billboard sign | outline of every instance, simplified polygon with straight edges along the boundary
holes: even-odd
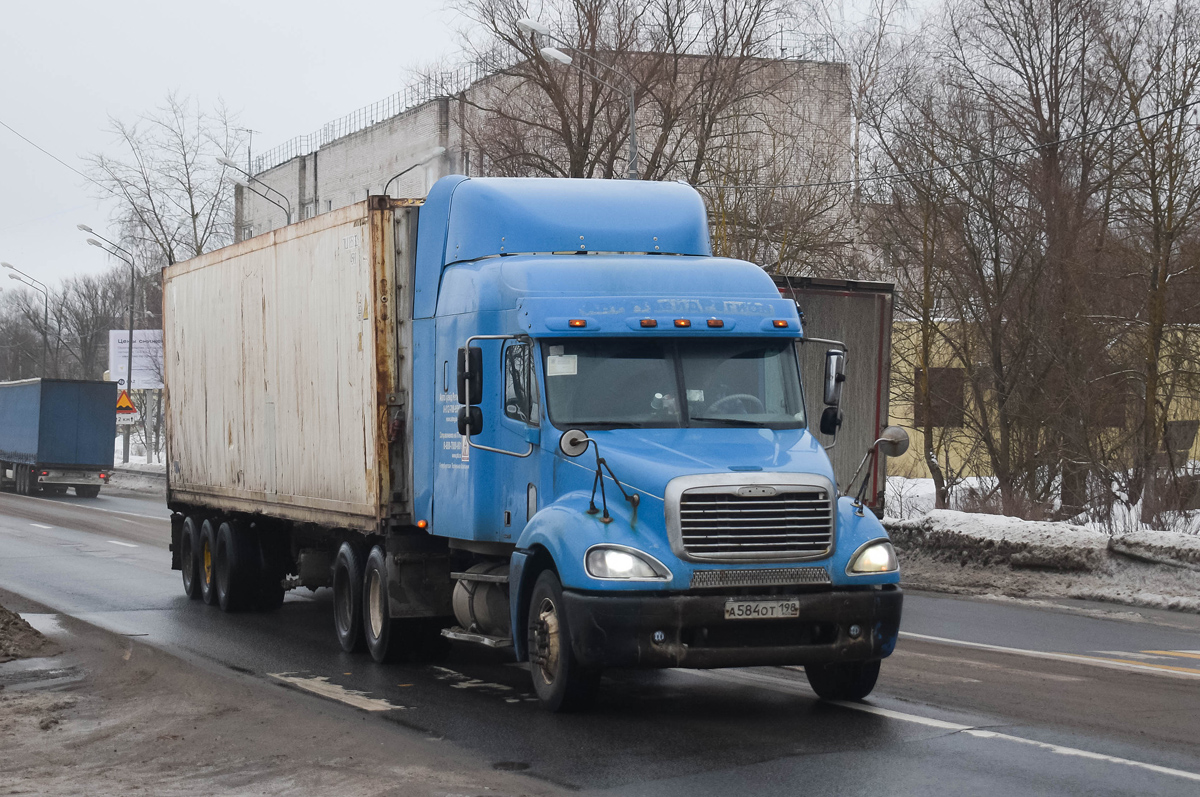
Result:
[[[134,330],[133,337],[133,377],[132,384],[128,383],[127,375],[129,336],[129,330],[109,330],[109,378],[117,382],[123,390],[139,390],[162,389],[163,353],[162,330]]]

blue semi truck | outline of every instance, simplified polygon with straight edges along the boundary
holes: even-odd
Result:
[[[98,496],[113,467],[118,389],[116,382],[52,379],[31,379],[21,381],[0,383],[0,485],[13,488],[20,495],[52,494],[62,495],[72,488],[78,496],[92,498]]]
[[[814,426],[831,442],[840,425],[846,347],[832,340],[806,342],[797,307],[756,264],[713,256],[701,197],[687,185],[626,181],[449,177],[437,181],[424,201],[377,196],[167,268],[164,273],[164,344],[172,552],[188,595],[229,610],[278,608],[287,589],[332,587],[335,635],[347,652],[366,648],[376,660],[434,655],[447,638],[505,649],[529,664],[535,693],[552,710],[588,706],[606,668],[802,665],[818,696],[850,700],[866,696],[897,640],[902,600],[896,556],[879,521],[865,506],[868,479],[839,482]],[[873,419],[859,469],[908,445],[901,429],[880,430]],[[823,384],[803,385],[798,350],[807,345],[825,360]],[[805,390],[819,392],[826,406],[818,419],[805,410]]]

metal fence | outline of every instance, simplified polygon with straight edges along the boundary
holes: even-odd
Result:
[[[438,97],[454,95],[486,76],[487,72],[477,65],[468,65],[459,69],[427,75],[396,93],[326,124],[312,133],[298,136],[253,158],[253,173],[259,174],[298,156],[306,155],[331,142],[397,116]]]
[[[514,53],[492,53],[481,63],[469,64],[454,70],[444,71],[422,76],[418,81],[381,100],[328,123],[312,133],[298,136],[253,158],[253,174],[260,174],[298,156],[309,154],[331,142],[397,116],[439,97],[452,96],[466,90],[470,85],[511,65],[518,56]],[[835,45],[831,36],[817,36],[782,30],[765,38],[763,46],[775,51],[763,56],[791,60],[808,60],[829,61],[835,58]],[[702,36],[689,37],[694,43],[688,50],[701,55],[707,45]]]

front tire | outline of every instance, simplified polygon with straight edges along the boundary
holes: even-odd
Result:
[[[341,648],[347,652],[357,652],[362,650],[365,641],[363,629],[363,562],[361,552],[348,542],[343,542],[337,554],[333,568],[334,613],[335,629]]]
[[[805,673],[811,687],[821,699],[835,701],[855,701],[863,699],[871,693],[879,675],[881,662],[877,660],[865,662],[847,662],[822,665],[810,665],[805,667]]]
[[[535,691],[545,708],[555,712],[569,712],[589,708],[594,702],[599,690],[600,670],[583,668],[576,659],[571,642],[572,638],[563,600],[561,584],[554,571],[546,570],[538,576],[531,594],[527,621],[530,668]]]
[[[200,546],[200,533],[198,525],[194,517],[189,515],[184,520],[180,537],[180,563],[185,594],[191,599],[199,599],[201,595],[201,562],[199,554]]]

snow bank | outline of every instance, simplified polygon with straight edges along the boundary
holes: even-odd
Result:
[[[982,565],[995,564],[1026,568],[1041,568],[1065,571],[1089,571],[1101,566],[1107,556],[1108,536],[1094,531],[1061,523],[1028,521],[997,515],[971,514],[949,510],[934,510],[920,518],[905,521],[885,520],[890,536],[899,546],[950,555],[941,558],[958,559]]]
[[[1097,529],[1060,522],[1038,522],[993,515],[936,510],[909,520],[884,519],[884,524],[900,555],[902,582],[911,587],[961,593],[1010,595],[1015,597],[1086,598],[1132,605],[1200,612],[1200,536],[1158,531],[1141,531],[1111,536]]]

